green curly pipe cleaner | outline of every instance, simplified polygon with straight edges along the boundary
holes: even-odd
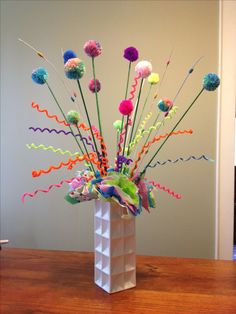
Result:
[[[53,146],[49,146],[47,147],[43,144],[38,145],[38,146],[33,143],[31,144],[26,144],[27,148],[30,149],[41,149],[46,151],[49,150],[53,151],[54,153],[58,153],[64,155],[75,156],[79,156],[80,154],[78,152],[74,153],[72,153],[69,151],[68,150],[64,151],[60,148],[54,148]]]
[[[150,127],[148,128],[150,129],[144,130],[141,126],[139,129],[136,136],[132,142],[130,144],[130,150],[132,150],[137,143],[145,136],[143,135],[147,135],[149,134],[154,130],[158,129],[159,127],[164,126],[167,121],[172,119],[173,115],[176,114],[178,108],[177,106],[173,106],[173,107],[169,112],[168,116],[166,116],[163,120],[158,122],[154,125]]]

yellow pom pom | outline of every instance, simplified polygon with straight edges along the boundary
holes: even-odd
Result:
[[[151,73],[149,77],[148,78],[148,82],[151,84],[157,84],[158,83],[160,79],[159,78],[159,74],[157,73]]]

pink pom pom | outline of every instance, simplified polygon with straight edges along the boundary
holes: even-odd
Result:
[[[144,60],[137,63],[136,67],[135,65],[135,70],[141,77],[142,78],[146,78],[151,74],[152,70],[152,66],[150,62]]]
[[[95,93],[95,88],[94,79],[92,79],[89,84],[88,86],[90,91],[93,93]],[[96,80],[96,86],[97,92],[99,92],[101,88],[101,85],[99,80],[97,78]]]
[[[86,42],[84,46],[84,50],[87,55],[93,58],[94,58],[100,55],[102,51],[101,45],[98,42],[94,40],[90,40]]]
[[[133,110],[134,107],[133,106],[132,102],[129,100],[123,100],[119,105],[119,110],[122,115],[130,115]]]

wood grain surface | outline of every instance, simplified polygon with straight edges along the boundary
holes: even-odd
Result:
[[[89,313],[98,313],[102,314],[113,313],[153,313],[184,314],[201,313],[208,314],[215,313],[232,314],[236,313],[236,262],[230,261],[219,261],[203,259],[194,259],[142,256],[137,256],[137,287],[132,289],[109,295],[94,284],[93,279],[93,253],[56,251],[3,248],[0,252],[1,280],[1,301],[0,314],[9,313],[13,314],[22,313]]]

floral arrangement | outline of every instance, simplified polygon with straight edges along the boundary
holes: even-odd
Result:
[[[80,97],[79,110],[70,110],[66,115],[63,109],[49,84],[49,76],[47,70],[41,66],[32,72],[32,80],[37,84],[46,85],[64,119],[62,121],[57,115],[48,113],[47,109],[43,109],[37,104],[33,102],[32,107],[50,119],[55,120],[60,126],[67,127],[69,131],[44,128],[46,129],[30,127],[34,132],[64,133],[72,135],[79,151],[73,153],[51,146],[27,144],[27,148],[49,150],[63,155],[67,154],[71,157],[66,162],[62,161],[59,165],[52,165],[47,169],[33,170],[31,176],[36,177],[66,167],[71,170],[79,163],[84,163],[84,170],[78,171],[75,177],[63,180],[59,183],[50,185],[47,189],[38,189],[32,193],[24,193],[22,197],[23,203],[26,196],[33,197],[39,192],[48,193],[54,186],[59,188],[65,183],[69,183],[69,190],[64,199],[73,204],[98,198],[108,201],[115,201],[125,208],[127,213],[123,217],[135,216],[139,215],[143,208],[148,211],[155,206],[154,188],[161,189],[178,199],[182,196],[158,183],[146,178],[146,171],[160,164],[155,158],[163,147],[169,138],[176,135],[191,134],[193,130],[177,130],[177,127],[204,91],[213,91],[219,86],[220,81],[217,75],[213,73],[205,75],[203,79],[202,87],[186,110],[174,125],[168,133],[158,134],[162,127],[167,123],[171,121],[177,110],[175,102],[186,81],[193,71],[200,59],[195,62],[181,83],[174,99],[163,98],[156,100],[160,92],[160,87],[171,61],[167,61],[164,71],[160,79],[159,74],[152,72],[151,62],[144,60],[137,62],[134,68],[135,72],[134,83],[130,84],[132,67],[139,57],[139,51],[134,47],[129,47],[124,50],[123,56],[128,62],[128,70],[125,93],[124,97],[117,106],[122,118],[114,122],[113,125],[117,134],[117,151],[114,163],[109,162],[105,141],[103,136],[101,112],[102,106],[99,102],[99,94],[101,90],[101,84],[96,75],[95,66],[95,61],[102,53],[102,46],[96,40],[88,40],[84,46],[84,52],[91,60],[93,77],[88,83],[87,87],[95,97],[97,121],[92,121],[83,91],[81,83],[86,70],[84,62],[72,50],[68,50],[63,53],[65,77],[77,83]],[[204,155],[199,157],[191,156],[186,159],[180,158],[174,161],[169,160],[162,163],[203,159],[209,161],[213,161]],[[32,49],[58,73],[52,63],[40,52],[24,41],[19,40]],[[71,93],[63,80],[64,86],[74,104],[78,102],[76,92]],[[145,84],[149,85],[148,92],[143,102],[141,96]],[[150,156],[149,148],[155,145],[157,147],[154,153]],[[153,87],[157,87],[155,93],[151,98]],[[151,158],[142,166],[146,156]],[[154,122],[150,123],[154,116]],[[84,122],[83,114],[86,118]]]

